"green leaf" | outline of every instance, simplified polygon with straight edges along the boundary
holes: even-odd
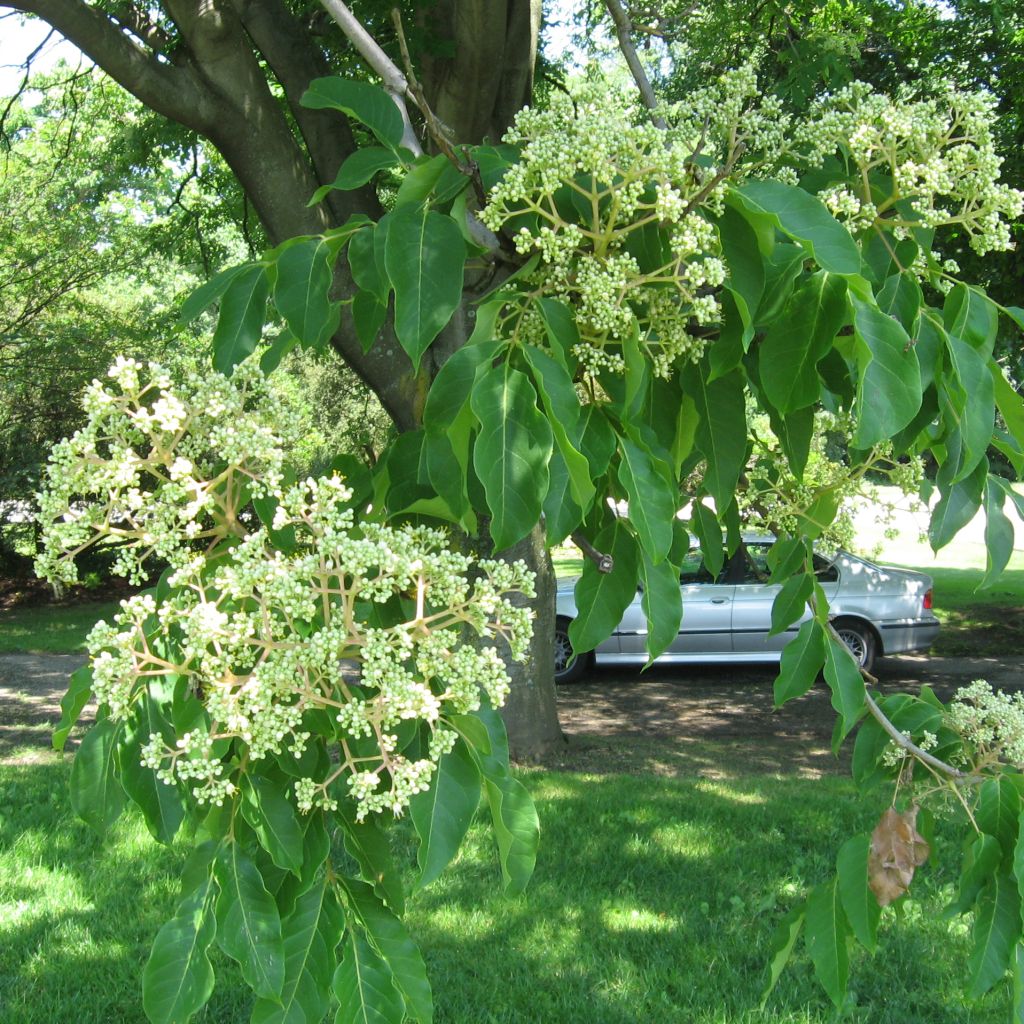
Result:
[[[72,673],[67,691],[61,699],[61,718],[52,736],[52,745],[55,750],[62,751],[72,727],[76,724],[82,712],[92,696],[92,666],[84,665]]]
[[[883,312],[899,321],[908,333],[912,333],[920,314],[923,298],[920,285],[909,272],[900,272],[888,277],[877,297],[878,306]]]
[[[116,776],[117,753],[123,726],[107,718],[96,723],[85,736],[75,756],[70,775],[70,791],[72,807],[77,815],[99,833],[103,834],[122,813],[125,803],[125,794]]]
[[[313,109],[336,109],[366,125],[385,146],[392,150],[397,150],[402,141],[404,130],[403,120],[395,101],[380,87],[359,81],[330,76],[314,79],[300,100],[301,106]]]
[[[586,561],[580,578],[575,587],[575,600],[578,612],[569,629],[570,641],[575,651],[585,653],[607,638],[618,625],[626,608],[635,597],[638,574],[638,550],[633,536],[619,520],[614,525],[600,534],[594,542],[598,550],[613,555],[613,570],[602,574],[591,560]]]
[[[142,749],[154,734],[159,734],[171,745],[175,739],[175,730],[162,713],[156,701],[147,693],[143,693],[137,701],[126,731],[126,740],[119,754],[120,777],[124,790],[142,811],[149,831],[157,841],[167,844],[172,842],[185,816],[185,804],[177,785],[169,785],[158,779],[155,772],[141,763]]]
[[[808,897],[806,915],[806,945],[812,961],[817,979],[837,1007],[842,1005],[846,992],[849,968],[847,945],[847,933],[848,927],[839,894],[838,878],[829,883],[820,885],[814,888]]]
[[[555,299],[543,298],[536,301],[536,306],[543,321],[546,333],[553,350],[559,354],[562,362],[568,367],[575,366],[575,358],[572,354],[572,350],[579,342],[579,335],[572,310],[565,304]]]
[[[207,953],[216,933],[216,921],[210,907],[213,885],[209,875],[202,885],[179,904],[173,917],[162,926],[157,935],[143,975],[143,1007],[151,1024],[181,1024],[188,1021],[208,1000],[213,990],[215,978]]]
[[[830,349],[834,339],[847,317],[847,285],[843,278],[820,270],[802,282],[792,293],[782,317],[769,328],[760,348],[760,378],[767,397],[782,414],[809,406],[817,401],[821,390],[821,383],[816,368],[818,363]]]
[[[224,269],[192,292],[182,305],[178,320],[179,325],[187,324],[193,320],[214,302],[221,297],[236,277],[253,265],[248,263],[244,263]]]
[[[746,209],[768,216],[784,234],[803,244],[813,256],[821,268],[836,274],[857,275],[861,269],[860,254],[856,244],[846,228],[833,217],[821,201],[800,187],[770,180],[753,180],[732,191]]]
[[[901,325],[876,307],[851,295],[854,312],[854,337],[859,370],[857,394],[858,422],[854,444],[859,448],[865,449],[894,435],[911,421],[921,404],[922,393],[918,360],[909,336]]]
[[[948,332],[961,338],[976,350],[986,362],[991,357],[998,326],[998,310],[994,303],[978,288],[959,283],[946,296],[943,308],[943,321]]]
[[[358,188],[365,184],[379,172],[399,165],[400,161],[395,152],[379,147],[366,147],[358,149],[343,162],[334,181],[317,189],[308,205],[316,205],[332,190],[350,190]]]
[[[991,360],[988,365],[993,381],[995,401],[1008,431],[1012,437],[1016,440],[1019,447],[1024,448],[1024,400],[1014,389],[1007,380],[999,364]]]
[[[984,507],[986,516],[985,536],[986,554],[986,573],[979,587],[987,587],[1003,572],[1013,552],[1014,540],[1014,526],[1003,510],[1006,493],[997,479],[990,477],[986,482]]]
[[[997,837],[984,833],[974,835],[965,853],[958,893],[956,900],[944,909],[947,917],[966,913],[972,909],[981,891],[998,870],[1003,857],[1002,847]]]
[[[1012,966],[1013,975],[1012,984],[1012,1003],[1011,1020],[1016,1024],[1024,1023],[1024,944],[1018,942],[1015,947]]]
[[[405,1019],[405,1002],[394,985],[392,973],[386,962],[362,935],[353,929],[349,929],[343,946],[344,954],[334,974],[332,987],[339,1006],[334,1024],[401,1024]]]
[[[395,332],[418,372],[421,356],[449,321],[461,302],[466,248],[457,224],[449,217],[415,205],[401,206],[390,214],[385,245],[385,267],[395,292]]]
[[[298,874],[303,864],[303,833],[295,809],[276,783],[261,776],[249,774],[246,779],[247,784],[243,790],[243,815],[256,832],[261,844],[278,867]]]
[[[549,466],[549,487],[542,506],[546,535],[550,545],[561,543],[584,520],[584,511],[575,501],[572,491],[572,483],[568,468],[559,448],[555,446]]]
[[[216,876],[220,891],[216,909],[218,945],[240,964],[242,976],[258,997],[280,999],[285,976],[284,949],[278,908],[267,889],[256,865],[236,842],[230,842],[221,850],[216,869]]]
[[[395,863],[387,834],[371,819],[358,821],[348,805],[341,804],[339,813],[343,821],[342,835],[345,849],[357,862],[363,879],[371,884],[378,896],[388,904],[396,914],[403,915],[405,906],[405,896],[401,875]]]
[[[713,578],[717,578],[724,564],[725,553],[723,544],[722,529],[714,512],[701,501],[695,500],[692,505],[690,527],[698,539],[706,568]]]
[[[259,264],[250,264],[232,279],[223,296],[216,328],[212,340],[214,367],[222,373],[229,377],[234,367],[254,351],[261,337],[266,315],[266,306],[269,290],[265,268]]]
[[[366,937],[387,964],[392,974],[394,984],[404,999],[408,1016],[421,1024],[430,1024],[433,1013],[432,995],[421,953],[398,918],[380,901],[368,884],[341,876],[337,877],[348,898],[349,905],[365,931]]]
[[[757,235],[745,218],[733,208],[727,206],[717,221],[717,227],[729,273],[726,285],[730,292],[743,324],[742,348],[749,344],[755,314],[759,306],[764,289],[765,277],[764,263],[759,250]]]
[[[707,382],[708,365],[706,358],[699,364],[689,366],[684,372],[684,390],[692,397],[699,417],[695,437],[696,443],[707,462],[703,484],[715,501],[716,507],[721,513],[733,500],[738,479],[745,464],[747,440],[744,379],[739,369],[710,383]]]
[[[840,716],[838,738],[838,742],[842,741],[856,723],[863,712],[865,705],[865,687],[863,678],[846,645],[830,630],[826,636],[824,671],[825,678],[832,691],[832,706]]]
[[[334,952],[340,940],[344,924],[343,918],[331,892],[322,879],[298,896],[293,911],[281,921],[285,960],[285,977],[280,1000],[256,999],[250,1024],[321,1024],[329,1006],[331,977],[336,965]]]
[[[655,565],[668,555],[673,539],[673,522],[678,506],[678,494],[674,493],[666,478],[667,466],[662,472],[649,451],[625,437],[620,437],[619,444],[621,459],[618,469],[618,478],[629,499],[629,519],[635,530],[642,549]]]
[[[774,683],[774,700],[777,708],[789,700],[803,695],[811,689],[825,661],[826,647],[824,629],[816,619],[808,619],[801,626],[795,637],[788,642],[782,653],[780,671]]]
[[[490,340],[465,345],[454,352],[442,365],[429,390],[424,411],[424,424],[431,430],[446,430],[451,427],[468,401],[477,376],[482,367],[494,358],[500,346],[497,341]]]
[[[775,596],[771,613],[771,628],[768,635],[773,636],[783,632],[791,625],[799,620],[806,610],[808,601],[813,591],[813,578],[805,573],[790,577]]]
[[[646,643],[648,654],[648,666],[674,642],[678,634],[683,612],[679,573],[678,569],[666,558],[654,565],[646,552],[641,552],[640,579],[643,588],[641,604],[648,628]]]
[[[947,335],[946,342],[949,359],[949,367],[942,377],[939,390],[944,420],[954,431],[946,442],[950,454],[942,468],[943,481],[949,483],[962,479],[971,473],[984,457],[994,429],[995,409],[993,381],[985,361],[975,350],[955,336]]]
[[[604,474],[617,447],[617,439],[616,434],[606,415],[598,405],[588,405],[583,409],[581,435],[581,449],[589,464],[592,478],[597,479]]]
[[[386,319],[387,313],[387,306],[379,301],[370,291],[359,290],[353,298],[352,307],[353,321],[360,344],[364,353],[369,352],[373,345]]]
[[[420,842],[417,857],[421,873],[416,886],[423,887],[436,879],[456,855],[480,801],[481,787],[479,772],[463,741],[459,740],[450,752],[442,756],[427,791],[414,795],[410,802],[410,814]]]
[[[1019,828],[1018,822],[1021,810],[1020,792],[1010,779],[1004,776],[992,779],[988,779],[982,784],[979,794],[975,817],[978,827],[985,833],[995,837],[999,841],[1005,856],[1009,857],[1013,855],[1016,845]]]
[[[868,883],[868,865],[871,842],[871,835],[861,834],[852,837],[843,844],[837,856],[837,879],[839,895],[845,915],[853,933],[859,942],[871,952],[875,952],[881,909]]]
[[[981,505],[983,492],[988,474],[987,462],[982,461],[968,477],[940,490],[940,498],[932,511],[928,530],[929,542],[933,550],[937,551],[950,541],[957,533],[973,519]]]
[[[806,910],[804,905],[799,905],[792,908],[779,923],[774,932],[770,946],[772,956],[769,966],[769,980],[762,994],[759,1010],[763,1011],[769,996],[774,989],[784,969],[790,960],[805,920]]]
[[[1006,975],[1021,932],[1020,897],[1015,880],[1002,872],[997,872],[985,887],[979,900],[972,937],[973,946],[968,963],[970,981],[969,992],[972,998],[979,998]]]
[[[783,451],[794,476],[801,481],[809,458],[811,442],[814,434],[814,406],[807,406],[782,417],[771,410],[769,412],[772,428],[779,440]]]
[[[348,247],[347,256],[353,279],[360,289],[373,295],[379,303],[386,306],[391,286],[377,251],[378,245],[382,244],[380,240],[385,240],[391,215],[387,215],[380,223],[364,228],[353,235]]]
[[[549,482],[548,465],[553,445],[551,426],[538,408],[536,392],[526,376],[506,363],[485,371],[476,383],[471,396],[471,406],[481,425],[473,456],[475,469],[484,487],[491,516],[490,531],[497,550],[503,550],[526,536],[538,521]]]
[[[274,304],[286,321],[291,331],[305,347],[321,351],[338,328],[340,321],[340,306],[330,301],[329,292],[333,279],[333,254],[323,239],[314,237],[287,248],[279,257],[276,263],[277,272],[273,295]]]
[[[504,882],[504,892],[508,895],[516,895],[524,891],[533,873],[539,841],[539,820],[532,798],[524,786],[510,775],[496,777],[492,775],[485,778],[485,789],[491,812]]]

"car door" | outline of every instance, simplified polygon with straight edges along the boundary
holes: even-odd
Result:
[[[728,577],[728,562],[716,580],[704,566],[698,550],[685,555],[681,568],[680,580],[683,614],[678,635],[666,653],[666,658],[675,655],[701,656],[727,653],[732,650],[731,633],[732,597],[735,587],[726,581]],[[643,654],[646,650],[647,624],[641,605],[640,594],[627,610],[621,622],[619,632],[620,650],[622,654]]]
[[[733,650],[738,653],[752,654],[780,652],[794,635],[803,621],[810,617],[808,610],[784,632],[770,637],[772,605],[782,586],[766,583],[769,576],[767,557],[772,541],[757,541],[745,543],[745,558],[736,571],[742,574],[734,589],[732,628]],[[830,561],[816,554],[814,560],[816,575],[830,601],[837,587],[838,573]]]

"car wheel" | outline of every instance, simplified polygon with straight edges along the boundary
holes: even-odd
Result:
[[[837,620],[834,624],[837,634],[850,651],[859,667],[870,673],[874,665],[877,644],[874,634],[866,624],[850,620]]]
[[[563,684],[577,681],[585,672],[589,659],[587,655],[576,655],[569,638],[569,626],[571,622],[567,619],[560,618],[556,620],[554,642],[554,675],[556,683]]]

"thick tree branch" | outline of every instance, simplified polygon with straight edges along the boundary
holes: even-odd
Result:
[[[620,48],[639,91],[644,104],[652,113],[652,121],[659,128],[665,130],[668,126],[662,117],[656,113],[657,103],[653,88],[640,61],[632,41],[632,26],[628,15],[618,0],[605,0],[606,6],[613,20]]]

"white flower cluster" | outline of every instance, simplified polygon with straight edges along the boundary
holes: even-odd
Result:
[[[242,530],[236,513],[251,497],[272,492],[282,478],[281,432],[291,432],[294,426],[278,412],[278,433],[267,427],[267,390],[257,364],[251,360],[238,367],[231,381],[218,373],[191,375],[175,386],[162,366],[119,357],[109,372],[110,384],[95,379],[82,396],[87,422],[76,434],[54,446],[39,501],[44,546],[36,561],[36,573],[52,581],[76,582],[75,555],[91,545],[117,546],[114,572],[142,583],[146,576],[143,565],[151,554],[175,566],[185,563],[197,541],[209,542]]]
[[[932,98],[919,98],[905,90],[893,97],[875,92],[869,85],[857,81],[834,94],[825,95],[814,103],[805,122],[793,123],[789,145],[779,153],[799,166],[822,166],[826,159],[841,154],[852,163],[852,174],[825,187],[819,195],[837,218],[846,221],[854,232],[877,225],[904,237],[913,227],[938,228],[954,225],[969,236],[971,246],[980,254],[1013,248],[1008,223],[1022,214],[1024,193],[998,181],[1002,159],[996,152],[991,128],[995,118],[995,98],[984,92],[962,92],[949,86]]]
[[[220,804],[237,790],[239,766],[290,752],[300,758],[315,732],[339,756],[324,777],[299,779],[294,789],[301,809],[338,804],[336,784],[347,785],[360,817],[380,810],[401,814],[412,795],[428,787],[438,760],[456,741],[446,717],[505,702],[510,682],[496,641],[515,659],[525,659],[532,631],[531,611],[514,603],[517,595],[534,596],[533,578],[524,563],[474,559],[451,548],[444,530],[356,521],[349,490],[337,476],[283,486],[276,438],[249,411],[244,397],[257,387],[252,373],[199,390],[207,411],[198,413],[196,393],[172,392],[164,378],[145,383],[141,366],[125,364],[116,369],[122,394],[92,391],[98,412],[74,443],[66,443],[53,469],[68,478],[47,488],[46,565],[64,568],[76,550],[112,536],[137,545],[134,531],[172,529],[177,537],[162,547],[131,548],[137,565],[151,551],[174,552],[168,593],[159,600],[150,592],[124,601],[112,624],[98,623],[88,638],[95,695],[114,720],[126,719],[142,692],[172,679],[187,727],[171,741],[156,732],[145,746],[142,761],[164,781],[188,784],[199,802]],[[61,496],[67,509],[75,498],[74,486],[86,496],[109,495],[104,529],[69,535],[56,503]],[[213,447],[220,466],[234,467],[236,478],[219,471],[220,494],[202,474],[180,488],[171,478],[171,466],[203,466],[196,421],[220,439]],[[221,496],[244,479],[247,491],[273,498],[277,506],[270,529],[239,517],[240,508]],[[183,539],[194,514],[176,516],[201,493],[213,494],[199,546]],[[109,514],[121,501],[120,473],[144,494],[136,518]],[[141,452],[129,472],[110,462],[126,438]],[[257,457],[247,461],[242,445],[253,439]],[[157,525],[150,510],[158,503],[164,510]],[[411,742],[405,725],[411,721],[419,726]]]
[[[975,680],[969,686],[959,689],[949,707],[948,723],[960,734],[964,741],[974,751],[973,768],[982,768],[998,763],[1024,768],[1024,694],[994,691],[985,680]]]

